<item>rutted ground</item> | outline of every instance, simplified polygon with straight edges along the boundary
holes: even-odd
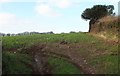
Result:
[[[68,61],[73,64],[77,67],[79,67],[79,68],[83,74],[96,74],[98,73],[98,69],[96,67],[89,65],[87,59],[88,61],[91,57],[92,60],[92,57],[94,58],[98,56],[109,55],[109,54],[112,55],[112,54],[107,52],[107,48],[101,49],[101,52],[100,49],[96,49],[95,45],[94,47],[95,43],[89,45],[79,44],[81,43],[75,44],[66,44],[68,43],[64,44],[58,43],[54,43],[52,44],[46,44],[44,48],[41,50],[43,55],[44,55],[43,57],[46,56],[46,57],[49,56],[60,58],[66,58],[67,60]],[[85,51],[89,52],[87,53],[82,53],[82,51],[84,52]],[[43,59],[44,62],[44,60],[46,61],[47,59]],[[41,59],[42,57],[40,57],[40,54],[39,56]],[[37,54],[39,54],[39,53],[38,51]],[[87,57],[91,56],[90,58]],[[85,48],[84,50],[82,49]],[[88,56],[86,55],[89,54]]]
[[[47,46],[44,50],[45,52],[51,54],[52,52],[53,56],[57,56],[56,57],[58,56],[67,58],[70,62],[76,65],[78,66],[76,67],[79,67],[82,71],[83,73],[88,74],[95,74],[96,73],[94,68],[93,68],[87,64],[86,59],[85,61],[84,57],[81,56],[80,53],[77,52],[79,51],[75,50],[80,48],[78,46],[78,48],[67,46],[69,45],[56,44],[51,45],[53,46]],[[56,47],[58,48],[55,48]]]
[[[93,68],[87,64],[86,60],[76,51],[74,50],[81,48],[79,47],[71,47],[66,44],[61,44],[55,43],[57,44],[48,45],[50,44],[46,45],[48,44],[36,44],[32,46],[29,48],[24,49],[24,48],[21,50],[26,50],[30,52],[30,53],[33,57],[34,65],[32,65],[35,74],[44,74],[42,75],[47,74],[52,74],[52,72],[51,72],[53,67],[50,66],[48,62],[48,57],[51,56],[56,58],[60,58],[61,60],[61,58],[66,60],[70,63],[71,63],[81,70],[82,74],[95,74],[96,72],[95,73],[95,68]]]
[[[79,67],[79,68],[83,74],[94,74],[98,73],[95,71],[98,70],[94,67],[88,64],[87,58],[88,57],[79,51],[84,49],[80,49],[84,47],[85,48],[87,49],[85,49],[90,55],[97,56],[109,54],[105,51],[107,49],[105,49],[102,51],[94,50],[97,49],[93,46],[96,43],[92,43],[94,44],[92,45],[88,45],[80,44],[81,43],[72,45],[71,44],[67,44],[67,41],[65,44],[63,43],[64,44],[60,43],[46,44],[40,45],[42,44],[38,45],[40,44],[30,47],[33,49],[28,49],[34,51],[34,57],[36,66],[35,69],[37,69],[38,73],[43,74],[51,74],[51,72],[49,72],[53,69],[50,68],[53,68],[49,66],[51,65],[49,65],[47,59],[48,61],[48,56],[50,56],[64,59],[64,58],[68,61],[73,64],[77,67]],[[90,51],[92,50],[93,50],[95,51]],[[87,51],[88,49],[89,51]]]

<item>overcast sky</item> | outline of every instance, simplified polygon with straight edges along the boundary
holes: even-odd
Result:
[[[67,32],[74,31],[79,32],[77,31],[87,32],[89,28],[89,24],[88,26],[89,21],[84,21],[86,20],[81,19],[81,15],[83,11],[87,8],[91,8],[94,5],[102,4],[103,5],[114,5],[115,7],[115,12],[118,13],[118,1],[120,0],[104,0],[106,1],[98,0],[0,0],[0,32],[5,33],[16,33],[28,31],[30,32],[32,31],[43,32],[47,32],[52,31],[55,33]]]

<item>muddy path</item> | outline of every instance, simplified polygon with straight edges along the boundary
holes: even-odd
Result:
[[[96,73],[95,68],[94,68],[87,64],[87,62],[84,57],[83,57],[78,53],[75,51],[73,50],[76,48],[71,48],[67,45],[63,45],[59,44],[58,48],[57,46],[58,50],[60,47],[62,50],[57,51],[57,49],[54,48],[56,47],[47,46],[42,50],[46,52],[45,53],[46,55],[50,55],[54,57],[58,57],[61,58],[59,57],[65,58],[71,63],[78,67],[79,67],[80,70],[85,74],[95,74]]]
[[[48,45],[44,44],[40,45],[42,44],[39,44],[35,45],[28,49],[30,52],[30,49],[33,56],[34,61],[34,65],[33,67],[36,75],[37,74],[44,74],[42,75],[47,74],[52,74],[52,68],[48,63],[48,58],[46,57],[51,56],[59,58],[66,58],[67,60],[68,61],[80,69],[83,73],[84,74],[93,74],[97,73],[95,71],[95,69],[88,65],[86,60],[79,54],[75,51],[74,52],[74,48],[71,48],[66,45],[62,45],[60,44],[56,45],[56,44],[52,47]],[[61,50],[57,51],[56,48],[59,49],[61,48]]]
[[[95,68],[92,67],[88,65],[86,60],[85,59],[85,58],[75,51],[75,48],[79,48],[77,47],[71,47],[67,45],[60,44],[56,43],[58,44],[37,44],[30,46],[32,47],[27,48],[23,48],[20,50],[26,50],[26,52],[24,53],[29,54],[32,56],[33,60],[32,62],[33,62],[32,66],[31,64],[29,65],[33,70],[33,74],[39,74],[43,75],[47,74],[51,75],[53,74],[52,72],[52,68],[49,64],[48,61],[48,57],[51,56],[57,58],[64,59],[76,66],[76,67],[80,69],[80,71],[84,74],[96,74]],[[18,52],[16,51],[12,50],[14,51],[12,52]],[[28,65],[27,63],[26,65]]]
[[[31,51],[31,54],[33,58],[33,67],[32,65],[34,73],[34,74],[38,75],[36,74],[40,75],[38,74],[42,75],[49,74],[49,76],[53,75],[52,74],[51,71],[51,67],[49,65],[47,61],[47,59],[46,54],[45,56],[43,51],[42,51],[46,46],[47,45],[42,45],[38,44],[40,45],[34,45],[28,49],[27,50]]]

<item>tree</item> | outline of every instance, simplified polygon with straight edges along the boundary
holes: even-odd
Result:
[[[74,31],[70,31],[70,33],[77,33]]]
[[[103,5],[96,5],[91,8],[86,8],[84,12],[83,10],[83,13],[81,15],[82,18],[86,20],[90,20],[89,25],[89,33],[91,29],[91,25],[95,23],[97,20],[105,16],[109,15],[113,15],[116,13],[113,13],[114,7],[113,5],[107,5],[109,6]]]
[[[7,36],[10,36],[12,34],[8,33]]]

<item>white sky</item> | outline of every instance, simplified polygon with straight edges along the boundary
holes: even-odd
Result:
[[[0,32],[7,33],[16,33],[28,31],[31,32],[31,31],[42,32],[47,32],[52,31],[56,33],[67,32],[74,31],[78,32],[79,31],[87,32],[89,28],[88,21],[81,19],[81,15],[83,11],[87,8],[91,8],[94,5],[100,4],[104,5],[111,5],[111,4],[115,6],[115,12],[118,13],[118,1],[120,0],[103,0],[105,1],[99,0],[0,0]]]

